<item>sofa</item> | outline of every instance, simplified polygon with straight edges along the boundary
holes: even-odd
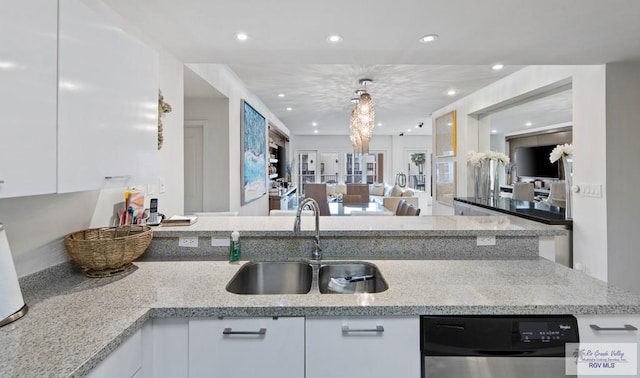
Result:
[[[399,201],[403,199],[416,207],[419,207],[419,200],[412,189],[404,189],[396,185],[390,185],[383,183],[374,183],[369,185],[369,192],[370,200],[379,203],[384,206],[387,210],[395,212]],[[340,200],[343,196],[347,194],[347,185],[344,183],[339,183],[335,184],[327,184],[327,194],[329,198],[336,198]]]

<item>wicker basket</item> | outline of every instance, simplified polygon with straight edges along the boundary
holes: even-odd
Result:
[[[127,272],[134,268],[131,262],[143,254],[149,245],[153,235],[151,228],[145,225],[130,225],[115,227],[86,229],[68,234],[64,239],[65,248],[71,260],[82,269],[87,276],[94,277],[107,277]]]

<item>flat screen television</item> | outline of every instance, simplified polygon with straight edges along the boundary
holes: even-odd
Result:
[[[542,146],[520,147],[516,148],[515,154],[516,168],[516,172],[518,176],[525,177],[554,178],[560,178],[559,173],[559,162],[551,163],[549,160],[549,155],[556,145],[544,145]]]

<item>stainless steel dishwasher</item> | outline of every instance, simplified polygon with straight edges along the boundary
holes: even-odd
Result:
[[[552,316],[541,315],[537,316],[421,316],[422,378],[463,377],[512,378],[543,377],[572,377],[565,374],[565,344],[579,342],[577,319],[570,315]]]

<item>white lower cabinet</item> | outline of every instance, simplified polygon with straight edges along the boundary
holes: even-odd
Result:
[[[305,350],[305,319],[301,317],[227,318],[193,318],[189,320],[189,377],[218,377],[231,378],[260,377],[299,378],[304,376]]]
[[[420,346],[420,332],[419,317],[315,317],[306,319],[306,378],[323,378],[335,376],[348,377],[386,378],[390,377],[419,378],[421,365]]]
[[[637,347],[640,342],[640,315],[574,315],[577,319],[580,339],[581,343],[636,343],[636,362],[640,361],[640,348]],[[603,349],[608,350],[607,346],[603,345]],[[640,366],[638,366],[638,373],[640,373]]]
[[[135,333],[130,336],[93,369],[86,376],[90,378],[103,378],[120,377],[125,378],[140,377],[142,372],[143,358],[143,344],[142,329],[138,329]]]

